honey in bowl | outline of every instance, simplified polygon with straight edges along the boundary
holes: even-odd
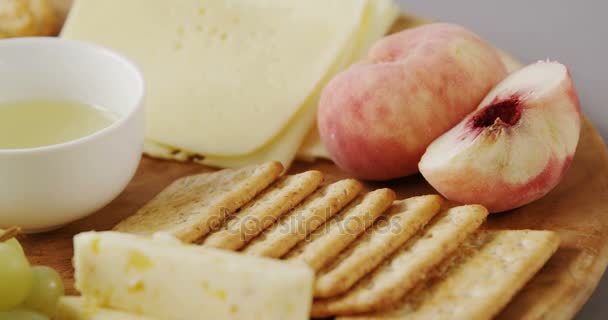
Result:
[[[41,147],[64,143],[90,135],[109,126],[118,118],[116,114],[100,107],[79,102],[60,100],[22,100],[20,101],[0,103],[0,149],[21,149]]]

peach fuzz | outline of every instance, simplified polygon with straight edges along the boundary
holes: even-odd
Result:
[[[571,164],[579,139],[581,123],[581,114],[579,102],[571,77],[566,67],[557,62],[539,62],[515,72],[493,89],[482,102],[477,110],[431,144],[419,163],[421,173],[433,187],[450,200],[463,203],[476,203],[486,206],[490,212],[500,212],[516,208],[541,198],[557,185]]]
[[[338,75],[330,81],[323,91],[319,106],[318,121],[321,138],[336,164],[349,173],[360,178],[371,180],[385,180],[417,173],[417,164],[428,145],[435,139],[455,125],[474,109],[488,92],[508,74],[496,50],[474,34],[460,26],[438,23],[420,27],[389,36],[379,41],[370,51],[366,59]]]

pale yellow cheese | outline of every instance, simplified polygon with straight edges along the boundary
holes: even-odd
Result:
[[[144,153],[153,157],[161,159],[169,160],[173,160],[183,162],[190,160],[191,157],[195,156],[195,154],[184,150],[180,150],[169,146],[158,143],[148,139],[146,139],[144,143]]]
[[[369,27],[369,23],[373,17],[374,12],[370,1],[361,19],[358,30],[352,34],[338,59],[327,72],[325,76],[305,102],[299,113],[294,118],[292,122],[269,144],[260,150],[248,155],[240,157],[229,157],[207,156],[198,162],[206,165],[218,167],[233,168],[240,167],[254,163],[263,163],[269,160],[281,161],[285,168],[289,168],[297,152],[304,140],[316,121],[317,106],[321,91],[324,85],[339,71],[350,65],[353,61],[353,52],[357,52],[367,38],[363,38],[359,35],[367,33]]]
[[[316,119],[316,109],[306,105],[297,115],[293,122],[273,140],[261,149],[249,155],[240,157],[225,157],[209,156],[195,161],[208,166],[223,168],[237,168],[253,164],[264,163],[271,160],[280,161],[285,169],[289,168],[303,139]]]
[[[88,303],[84,297],[69,296],[65,296],[60,298],[57,304],[57,309],[53,320],[159,320],[153,318],[137,314],[104,308]]]
[[[338,61],[326,76],[291,122],[274,138],[265,146],[253,153],[243,156],[230,157],[224,156],[201,156],[202,160],[194,160],[207,165],[218,167],[238,167],[254,163],[259,163],[270,160],[279,160],[287,169],[293,160],[296,152],[299,147],[298,158],[311,161],[317,158],[330,158],[327,152],[320,141],[316,127],[316,109],[319,96],[324,84],[336,73],[361,58],[375,41],[382,37],[394,22],[399,12],[392,0],[369,0],[369,5],[361,20],[361,24],[357,33],[345,48]],[[145,147],[145,153],[154,157],[182,161],[190,160],[196,153],[191,151],[174,148],[148,140]],[[305,136],[304,128],[309,128]]]
[[[180,319],[265,319],[270,320],[297,319],[308,319],[311,305],[314,274],[307,266],[269,259],[247,256],[237,253],[181,244],[167,239],[145,238],[114,232],[86,232],[74,237],[74,248],[75,286],[88,299],[101,306],[167,320]]]
[[[361,34],[362,40],[359,47],[356,48],[352,55],[352,63],[353,63],[367,56],[368,50],[380,39],[387,34],[399,15],[399,9],[393,0],[370,0],[372,3],[371,10],[368,23],[368,27]]]
[[[369,25],[378,16],[376,11],[378,4],[372,0],[368,4],[362,16],[358,31],[351,36],[338,60],[328,71],[326,75],[306,101],[300,110],[286,128],[279,133],[269,144],[251,154],[236,157],[218,156],[201,156],[201,160],[196,161],[209,166],[234,168],[256,163],[262,163],[269,160],[281,161],[285,168],[289,167],[299,147],[316,120],[316,109],[320,93],[324,84],[336,73],[353,63],[353,55],[359,56],[353,52],[359,52],[361,47],[366,45],[369,37],[362,37],[369,34],[371,29],[378,29]],[[145,151],[149,155],[160,158],[182,161],[192,158],[194,153],[183,150],[172,149],[152,141],[147,141]],[[389,0],[381,0],[381,2],[393,3]],[[392,17],[388,17],[388,21],[393,21]]]
[[[252,153],[270,142],[294,117],[340,55],[350,38],[358,29],[368,0],[181,0],[178,5],[173,0],[108,0],[100,1],[80,0],[75,3],[61,35],[66,38],[92,41],[117,50],[136,62],[144,72],[147,84],[146,136],[152,141],[204,155],[239,156]]]
[[[236,157],[205,156],[199,155],[193,152],[170,147],[150,140],[145,140],[144,153],[153,157],[163,159],[183,162],[191,160],[208,166],[224,168],[236,168],[258,163],[262,163],[273,160],[281,162],[286,170],[290,166],[306,132],[310,131],[310,126],[313,125],[316,119],[316,102],[318,99],[318,94],[308,100],[309,105],[302,108],[290,124],[283,130],[269,143],[260,149],[249,155]]]
[[[316,111],[319,98],[324,85],[338,72],[365,56],[369,48],[388,31],[398,16],[398,9],[392,0],[369,0],[369,5],[361,20],[361,24],[357,33],[349,42],[339,60],[329,72],[307,101],[302,110],[288,127],[267,146],[255,153],[242,157],[206,157],[199,162],[208,165],[218,167],[239,167],[253,163],[260,163],[270,160],[277,160],[282,162],[285,168],[289,167],[297,151],[299,159],[311,161],[317,158],[331,159],[329,155],[322,144],[315,125],[316,121]],[[181,156],[180,151],[175,156]]]
[[[368,28],[359,36],[365,39],[360,43],[362,44],[357,50],[351,63],[355,62],[366,56],[368,51],[375,42],[387,33],[399,15],[399,9],[392,0],[373,0],[372,13],[372,20]],[[332,159],[322,143],[318,132],[318,128],[315,125],[309,132],[297,153],[297,159],[305,161],[313,161],[318,158]]]

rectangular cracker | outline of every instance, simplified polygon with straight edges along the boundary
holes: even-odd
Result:
[[[276,223],[255,238],[242,250],[245,254],[275,258],[279,258],[284,255],[299,242],[315,230],[352,201],[359,193],[363,188],[361,183],[353,179],[346,179],[334,183],[324,187],[311,195],[302,203],[295,208],[293,212],[284,216]]]
[[[425,319],[459,319],[482,320],[494,318],[507,304],[518,291],[534,276],[556,251],[559,245],[559,239],[556,233],[549,231],[538,231],[520,230],[510,231],[484,232],[472,238],[456,253],[457,258],[452,260],[433,278],[416,289],[416,294],[411,295],[389,310],[359,316],[339,318],[340,319],[406,319],[410,320]]]
[[[191,242],[195,241],[223,223],[225,219],[267,187],[283,172],[283,166],[278,162],[269,162],[261,165],[250,166],[235,170],[224,170],[185,177],[175,181],[134,214],[116,225],[113,230],[123,232],[144,235],[150,235],[158,231],[166,232],[185,242]]]
[[[353,203],[327,223],[313,232],[310,237],[300,242],[286,257],[289,260],[308,264],[314,271],[318,271],[330,261],[334,259],[351,243],[361,234],[367,230],[391,205],[396,197],[394,191],[387,189],[378,189],[363,196],[357,201]]]
[[[428,195],[416,197],[394,202],[387,215],[381,217],[375,222],[370,231],[365,233],[354,242],[333,261],[318,273],[315,288],[315,297],[324,298],[343,294],[364,276],[373,270],[386,258],[422,229],[440,210],[443,199],[437,195]]]
[[[419,235],[409,240],[373,272],[367,275],[345,294],[340,296],[317,300],[313,304],[312,315],[316,317],[335,315],[347,315],[383,309],[397,302],[421,280],[424,279],[425,275],[459,247],[468,237],[475,232],[487,217],[488,213],[484,207],[476,205],[454,207],[439,215],[434,222]]]
[[[202,243],[203,246],[229,250],[238,250],[252,239],[270,226],[281,216],[289,211],[317,189],[323,180],[323,173],[314,170],[291,176],[282,177],[269,188],[241,209],[224,224],[221,229],[211,233],[207,237]]]

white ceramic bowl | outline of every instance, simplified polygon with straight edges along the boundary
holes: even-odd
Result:
[[[108,127],[89,136],[61,144],[29,149],[0,149],[0,227],[15,225],[21,227],[27,232],[40,232],[56,228],[90,214],[106,205],[121,193],[133,176],[140,160],[144,136],[144,114],[143,110],[144,82],[142,75],[132,63],[120,55],[101,47],[85,43],[55,38],[21,38],[17,39],[0,40],[0,103],[28,99],[57,99],[78,101],[107,108],[120,116],[118,120]]]

